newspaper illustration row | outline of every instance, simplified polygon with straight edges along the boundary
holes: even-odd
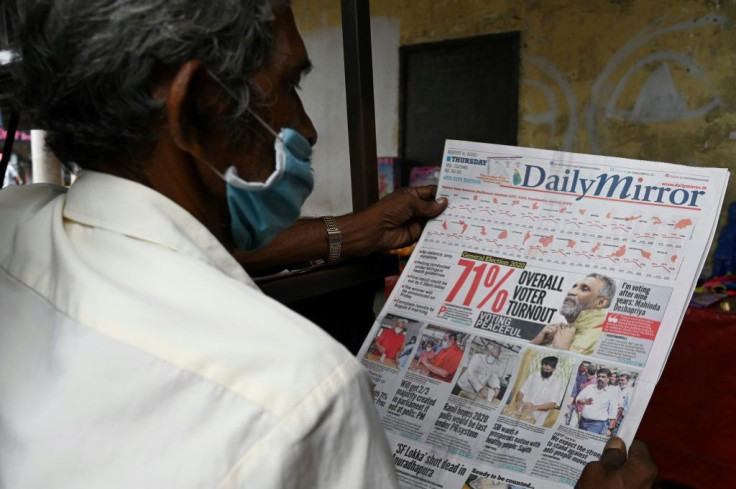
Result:
[[[401,486],[409,488],[568,487],[575,484],[585,464],[598,458],[607,439],[615,434],[630,443],[661,373],[713,236],[728,177],[727,171],[448,140],[437,194],[449,198],[448,210],[429,224],[359,354],[375,385],[375,404],[392,445]]]

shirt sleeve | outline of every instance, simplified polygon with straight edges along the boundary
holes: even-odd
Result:
[[[493,389],[500,389],[501,384],[500,383],[500,376],[497,369],[494,369],[491,374],[487,381],[487,385]]]
[[[484,382],[479,379],[476,374],[476,370],[478,369],[478,355],[472,356],[466,371],[467,378],[476,392],[479,392],[484,386]]]
[[[608,419],[615,419],[617,416],[619,405],[620,395],[611,394],[610,399],[608,413]]]
[[[386,340],[386,336],[387,330],[383,330],[382,332],[375,341],[378,344],[385,347],[384,343]]]
[[[586,398],[585,395],[586,391],[587,391],[589,386],[584,387],[577,396],[575,400],[576,404],[578,401],[578,400],[582,400]]]
[[[264,441],[242,457],[218,489],[238,489],[254,487],[261,489],[343,488],[368,489],[398,488],[397,481],[387,438],[375,412],[370,384],[367,377],[356,361],[347,374],[343,372],[340,379],[329,379],[321,389],[305,400],[271,431]]]

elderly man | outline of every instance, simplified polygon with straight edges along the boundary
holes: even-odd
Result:
[[[541,364],[540,371],[529,376],[517,393],[515,399],[518,412],[526,411],[530,411],[535,420],[535,424],[541,426],[543,425],[548,415],[550,410],[554,409],[560,402],[564,392],[565,387],[560,380],[554,374],[557,367],[558,358],[554,356],[543,357]]]
[[[559,311],[566,320],[566,324],[562,323],[555,323],[545,326],[531,342],[533,344],[551,346],[556,349],[569,350],[585,355],[593,354],[609,307],[616,291],[616,286],[614,281],[608,277],[597,273],[592,273],[576,283],[567,294]]]
[[[483,353],[477,353],[472,355],[467,367],[458,380],[456,387],[453,391],[454,395],[462,392],[471,397],[487,401],[491,401],[498,395],[501,385],[500,381],[503,374],[503,367],[498,361],[501,351],[500,345],[494,344]]]
[[[309,159],[317,134],[297,94],[300,78],[311,66],[287,2],[262,0],[158,0],[82,1],[22,0],[18,98],[24,116],[49,133],[49,146],[62,160],[77,162],[84,170],[70,190],[46,185],[7,188],[0,193],[0,398],[2,426],[0,472],[7,487],[349,487],[396,487],[388,443],[374,412],[370,383],[356,359],[317,327],[263,295],[231,254],[232,250],[256,250],[293,223],[313,185]],[[357,217],[339,218],[345,254],[362,254],[387,246],[405,244],[418,236],[420,219],[439,213],[445,205],[431,201],[432,188],[405,191]],[[313,221],[298,225],[298,233],[317,236],[315,247],[291,243],[299,251],[327,255],[325,224]]]
[[[583,430],[602,435],[610,436],[615,426],[618,412],[619,394],[608,389],[611,371],[606,368],[599,368],[596,375],[597,379],[596,384],[587,386],[580,392],[576,398],[576,403],[583,406],[580,417],[579,428]]]
[[[278,488],[397,487],[390,448],[374,412],[369,381],[354,357],[315,326],[263,295],[231,254],[235,249],[256,250],[293,222],[312,186],[309,157],[317,135],[297,96],[298,82],[310,63],[286,0],[66,0],[21,0],[18,100],[28,121],[49,132],[49,146],[62,160],[75,162],[85,169],[69,190],[43,184],[0,191],[0,367],[0,470],[4,486],[25,488],[240,487]],[[407,190],[361,215],[339,219],[345,252],[357,255],[417,238],[422,219],[439,213],[445,204],[431,201],[432,189]],[[624,446],[618,444],[609,457],[583,474],[594,482],[605,473],[632,472],[642,459],[651,467],[644,450],[632,445],[628,463]],[[328,253],[323,222],[300,223],[296,253]]]

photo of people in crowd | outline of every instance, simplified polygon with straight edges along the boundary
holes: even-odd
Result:
[[[609,308],[616,293],[616,282],[609,277],[596,273],[591,273],[573,284],[572,288],[568,291],[558,311],[564,320],[551,323],[544,327],[535,338],[531,339],[531,344],[548,346],[561,350],[568,350],[585,355],[593,354],[602,330],[601,325],[605,322]]]
[[[433,325],[429,325],[423,332],[413,360],[412,360],[408,370],[445,382],[451,382],[463,358],[467,342],[470,337],[467,333],[463,333]]]
[[[510,417],[528,423],[547,428],[553,426],[560,415],[560,410],[565,404],[565,395],[573,373],[576,367],[572,358],[562,355],[552,354],[548,351],[529,349],[523,353],[519,369],[514,381],[514,386],[501,415]]]
[[[631,402],[638,373],[595,364],[588,361],[584,361],[579,364],[578,369],[568,401],[565,424],[589,432],[608,437],[616,435],[628,412]]]
[[[493,341],[482,337],[477,337],[470,343],[470,352],[461,366],[459,377],[452,391],[453,395],[489,405],[495,407],[499,406],[508,387],[509,381],[518,364],[519,345]]]
[[[393,369],[399,369],[406,363],[416,343],[417,336],[422,326],[421,322],[390,314],[387,314],[381,321],[380,328],[364,357],[368,361],[382,364]]]

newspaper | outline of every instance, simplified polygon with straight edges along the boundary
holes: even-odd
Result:
[[[450,200],[446,211],[427,225],[410,260],[358,355],[375,384],[375,405],[390,440],[399,481],[404,488],[538,488],[574,486],[587,462],[597,460],[607,439],[614,434],[631,443],[665,363],[714,234],[729,175],[727,169],[713,169],[450,140],[446,143],[438,194]]]

